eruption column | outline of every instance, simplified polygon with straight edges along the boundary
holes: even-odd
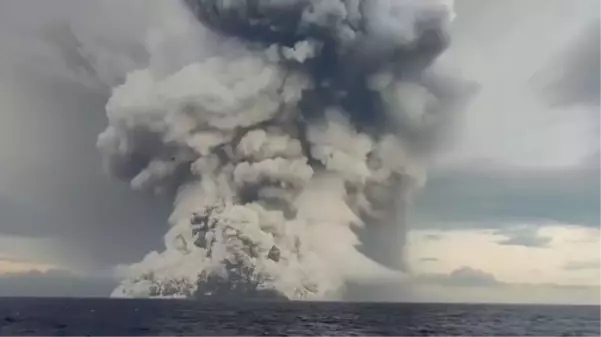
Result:
[[[115,88],[106,106],[109,125],[97,140],[108,171],[137,188],[176,195],[163,252],[153,252],[126,269],[126,278],[112,295],[148,297],[245,296],[267,295],[294,299],[338,298],[344,294],[344,285],[357,279],[400,275],[404,234],[403,212],[413,191],[424,183],[423,161],[447,131],[450,122],[464,100],[463,84],[437,73],[432,65],[438,55],[449,45],[448,28],[453,18],[452,2],[429,0],[280,0],[216,1],[188,0],[185,4],[200,26],[193,30],[212,42],[197,58],[180,67],[173,67],[164,53],[146,68],[130,72],[123,84]]]

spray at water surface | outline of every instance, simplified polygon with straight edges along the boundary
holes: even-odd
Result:
[[[106,107],[109,124],[97,141],[109,173],[130,183],[133,188],[176,195],[163,251],[149,253],[143,260],[124,269],[125,279],[112,295],[174,297],[270,295],[292,299],[341,298],[347,283],[359,280],[402,276],[405,225],[403,218],[413,192],[424,183],[426,158],[443,141],[467,95],[467,84],[438,72],[434,61],[449,45],[448,30],[453,18],[452,1],[384,0],[213,1],[186,0],[181,22],[174,22],[170,32],[155,32],[150,41],[150,66],[130,72],[123,84],[114,88]]]

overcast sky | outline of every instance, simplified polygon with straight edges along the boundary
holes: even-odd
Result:
[[[453,45],[440,61],[481,85],[481,91],[466,113],[454,145],[437,157],[424,190],[419,195],[411,215],[411,232],[407,252],[415,282],[399,293],[398,300],[501,301],[576,303],[599,302],[599,183],[599,0],[457,0]],[[109,91],[105,83],[118,83],[120,72],[105,72],[101,82],[91,77],[85,61],[63,50],[73,48],[96,56],[97,66],[106,69],[130,69],[137,59],[145,57],[141,41],[150,22],[162,17],[151,9],[140,11],[141,0],[124,1],[121,13],[107,10],[111,1],[56,0],[51,2],[27,0],[7,0],[0,2],[0,226],[0,295],[107,295],[114,283],[110,272],[116,265],[140,260],[150,250],[160,248],[170,208],[169,199],[132,192],[125,183],[112,181],[103,173],[95,143],[106,122],[103,108]],[[77,46],[62,23],[68,23],[93,43]]]

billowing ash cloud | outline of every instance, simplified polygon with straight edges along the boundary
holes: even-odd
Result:
[[[412,192],[424,183],[423,164],[431,150],[443,139],[467,93],[465,84],[436,72],[432,64],[449,43],[448,29],[454,15],[450,1],[402,0],[207,1],[189,0],[179,22],[170,22],[168,32],[154,32],[149,40],[150,66],[128,73],[125,83],[115,88],[106,108],[109,124],[97,141],[110,173],[129,182],[133,188],[176,194],[164,251],[150,253],[140,262],[123,269],[126,277],[113,296],[189,297],[211,295],[248,296],[271,295],[293,299],[342,297],[346,283],[367,278],[394,277],[400,275],[404,234],[403,214]]]

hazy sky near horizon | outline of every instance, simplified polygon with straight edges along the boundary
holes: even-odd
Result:
[[[411,226],[407,251],[413,279],[394,299],[423,301],[442,300],[453,301],[583,303],[598,303],[600,278],[599,113],[599,0],[457,0],[452,46],[439,61],[482,86],[466,113],[453,145],[434,160],[425,189],[420,192],[410,216]],[[128,60],[107,57],[122,44],[141,38],[152,11],[131,13],[132,8],[140,8],[140,0],[124,1],[123,12],[108,11],[110,0],[84,4],[77,0],[54,0],[51,4],[30,0],[7,0],[0,2],[0,164],[0,295],[107,295],[115,282],[110,271],[118,264],[138,261],[149,251],[160,248],[170,208],[169,199],[132,192],[126,184],[112,180],[103,173],[95,143],[106,122],[103,106],[110,92],[85,73],[85,64],[55,46],[69,47],[70,40],[62,38],[65,30],[47,31],[42,38],[35,29],[44,25],[68,22],[96,39],[98,60],[108,68],[129,69]],[[102,80],[118,82],[117,75]]]

